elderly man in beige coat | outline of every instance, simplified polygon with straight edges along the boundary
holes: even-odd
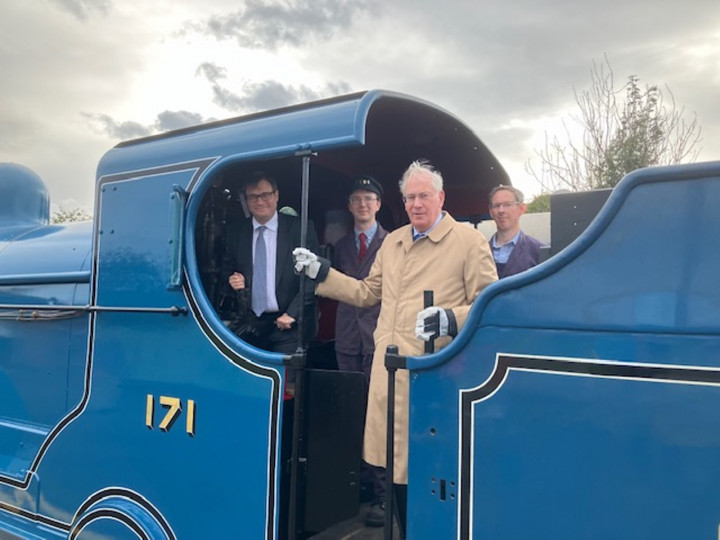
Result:
[[[398,345],[400,355],[416,356],[424,354],[424,340],[437,337],[436,349],[444,347],[463,325],[473,301],[488,284],[497,280],[496,267],[487,241],[481,233],[472,227],[455,221],[447,212],[442,211],[445,196],[442,176],[425,162],[413,162],[403,175],[399,185],[410,223],[388,234],[377,255],[368,277],[359,281],[330,268],[327,261],[302,248],[295,249],[296,269],[317,280],[316,294],[360,307],[370,306],[382,302],[377,327],[374,334],[376,346],[372,368],[365,430],[364,459],[375,466],[386,466],[386,453],[387,372],[384,363],[385,348],[391,344]],[[395,410],[396,418],[394,440],[394,483],[407,485],[409,372],[401,370],[397,373]],[[423,294],[424,290],[433,290],[436,308],[423,309]],[[432,313],[437,313],[440,321],[439,329],[424,326]]]

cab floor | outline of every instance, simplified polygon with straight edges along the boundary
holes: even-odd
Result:
[[[383,540],[384,536],[384,527],[366,527],[364,523],[365,515],[369,508],[370,504],[362,504],[358,515],[353,518],[337,524],[330,528],[318,534],[312,536],[307,540]],[[398,527],[394,523],[393,534],[393,540],[400,540],[400,535]]]

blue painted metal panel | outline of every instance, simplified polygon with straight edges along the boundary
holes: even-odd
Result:
[[[15,236],[0,254],[0,412],[0,478],[5,478],[18,485],[29,483],[29,473],[51,439],[51,433],[80,401],[87,347],[88,315],[81,310],[73,312],[54,309],[42,310],[24,309],[24,306],[75,306],[82,308],[87,305],[89,286],[90,223],[65,226],[30,226],[25,234]],[[28,489],[35,496],[21,499],[21,506],[29,510],[36,510],[36,482]]]
[[[720,477],[720,423],[713,412],[720,402],[720,299],[715,284],[720,255],[706,243],[720,233],[720,222],[714,210],[720,202],[720,163],[637,171],[624,180],[589,229],[560,255],[526,273],[489,286],[475,304],[465,329],[452,345],[431,357],[407,359],[411,371],[410,538],[528,538],[694,538],[715,536],[718,531],[720,498],[715,488]]]
[[[100,306],[164,307],[173,305],[192,308],[191,315],[174,317],[164,314],[99,312],[93,316],[92,382],[83,411],[61,434],[38,469],[45,483],[42,512],[69,524],[75,511],[94,493],[115,486],[138,493],[162,507],[157,510],[172,524],[173,534],[182,537],[221,536],[228,526],[224,520],[197,520],[195,510],[199,500],[216,514],[229,516],[241,508],[248,512],[244,527],[251,537],[264,537],[276,521],[278,456],[276,442],[280,411],[279,372],[258,366],[234,352],[228,342],[237,340],[213,317],[213,330],[183,290],[169,290],[171,221],[169,197],[174,185],[188,186],[197,169],[182,169],[161,174],[152,171],[125,179],[106,177],[101,186],[93,300]],[[71,489],[68,485],[68,474],[60,465],[72,461],[94,460],[100,470],[74,471]],[[162,406],[163,397],[179,400],[182,408],[175,423],[160,428],[167,409]],[[191,429],[187,426],[192,401],[198,423]],[[146,425],[149,399],[153,401],[152,427]],[[90,447],[83,443],[89,436],[98,441]],[[135,220],[127,220],[127,208],[132,207]],[[122,469],[111,466],[122,461]]]
[[[538,362],[528,361],[529,368],[509,371],[503,385],[489,398],[472,406],[475,453],[470,496],[473,510],[471,535],[475,538],[488,537],[514,538],[532,529],[552,538],[654,538],[711,537],[718,531],[716,487],[720,475],[717,456],[720,443],[720,424],[708,411],[720,404],[717,384],[706,386],[681,381],[669,382],[638,378],[637,364],[627,369],[628,377],[572,374],[532,369]],[[642,336],[633,336],[634,343],[643,341]]]
[[[21,230],[21,226],[32,227],[46,225],[49,220],[49,196],[47,188],[41,178],[31,170],[24,166],[13,163],[0,163],[0,242],[15,236],[15,231]]]
[[[35,282],[39,283],[58,282],[74,283],[84,281],[89,283],[90,254],[92,234],[92,222],[80,222],[31,228],[21,236],[6,244],[5,248],[0,254],[0,286],[7,283],[26,283]]]
[[[199,503],[204,511],[221,516],[233,515],[239,507],[248,510],[248,518],[243,525],[252,537],[264,537],[269,509],[267,487],[275,462],[269,463],[270,438],[272,381],[268,378],[249,373],[218,352],[191,318],[164,315],[107,313],[97,316],[92,387],[83,414],[68,426],[49,451],[39,470],[44,486],[42,512],[69,524],[76,509],[96,491],[117,486],[137,492],[155,504],[179,537],[221,536],[228,524],[222,520],[198,520],[196,512]],[[168,409],[160,405],[161,395],[180,399],[183,409],[176,422],[165,431],[159,427]],[[197,418],[194,435],[188,434],[186,422],[190,399],[195,403]],[[145,425],[148,394],[154,397],[156,407],[152,429]],[[82,467],[87,462],[95,464],[92,468]],[[68,468],[67,463],[75,463],[77,467]]]
[[[127,306],[160,307],[177,302],[184,303],[181,295],[165,290],[171,276],[171,219],[169,202],[173,184],[188,185],[194,171],[185,170],[118,181],[106,181],[100,189],[100,224],[97,237],[98,260],[96,302],[103,306]],[[135,208],[136,219],[128,219],[127,208]]]

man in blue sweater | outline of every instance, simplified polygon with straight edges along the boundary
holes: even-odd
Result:
[[[498,277],[502,278],[522,272],[538,264],[540,259],[540,248],[545,246],[540,241],[522,232],[519,225],[520,218],[526,210],[523,193],[518,189],[508,185],[499,185],[491,191],[489,208],[491,216],[496,223],[497,231],[490,240],[490,244],[497,269]]]

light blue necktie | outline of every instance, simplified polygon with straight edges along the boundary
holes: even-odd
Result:
[[[265,310],[267,306],[267,271],[266,248],[264,237],[265,225],[258,227],[258,236],[256,242],[253,269],[253,280],[251,297],[253,312],[259,317]]]

